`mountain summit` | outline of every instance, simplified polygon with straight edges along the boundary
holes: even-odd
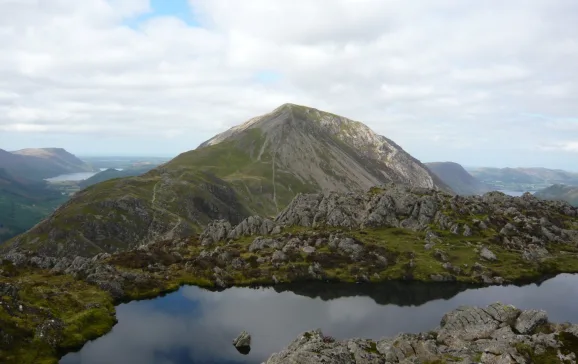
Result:
[[[361,123],[337,115],[298,105],[284,104],[270,113],[257,117],[224,132],[203,143],[196,149],[185,153],[141,176],[117,179],[99,183],[80,192],[51,216],[26,233],[12,240],[10,245],[31,248],[53,255],[80,255],[89,256],[102,252],[111,252],[157,241],[186,237],[206,226],[213,220],[224,219],[235,225],[251,215],[273,216],[289,204],[298,193],[310,193],[324,191],[362,191],[379,184],[394,182],[420,187],[452,191],[421,163],[392,141],[375,133]]]
[[[257,161],[270,160],[271,167],[291,172],[304,182],[310,182],[323,189],[348,191],[352,189],[365,189],[374,185],[390,181],[422,187],[448,189],[443,183],[417,160],[388,138],[378,135],[365,125],[347,118],[312,108],[293,104],[284,104],[270,113],[251,119],[216,136],[200,145],[201,148],[229,141],[241,141],[258,133],[260,137],[260,148],[256,157]]]

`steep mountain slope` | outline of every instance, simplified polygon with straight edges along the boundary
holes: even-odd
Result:
[[[84,162],[62,148],[32,148],[11,152],[0,150],[0,168],[3,168],[13,175],[22,177],[28,179],[39,180],[56,176],[62,174],[87,171],[91,171],[93,169]]]
[[[491,190],[492,189],[475,178],[464,169],[460,164],[452,162],[432,162],[425,165],[446,184],[451,187],[454,192],[461,195],[473,195],[482,194]]]
[[[578,206],[578,186],[569,186],[560,184],[556,184],[544,189],[540,190],[535,193],[535,196],[543,199],[550,200],[558,200],[565,201],[569,203],[574,206]]]
[[[166,239],[185,237],[216,219],[225,219],[234,224],[251,215],[273,216],[288,204],[297,193],[328,191],[361,191],[375,185],[392,181],[418,187],[450,190],[422,164],[385,137],[378,136],[361,123],[314,109],[290,104],[285,104],[268,114],[255,118],[212,139],[141,176],[107,181],[90,187],[80,192],[47,219],[25,234],[13,240],[11,245],[30,247],[50,255],[81,255],[88,256],[104,251],[110,252]]]
[[[4,169],[0,167],[0,243],[18,234],[22,233],[30,228],[54,211],[57,206],[64,202],[67,198],[56,191],[48,188],[46,183],[30,181],[15,177],[11,175]]]

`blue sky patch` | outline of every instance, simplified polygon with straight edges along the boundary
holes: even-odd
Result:
[[[256,72],[254,76],[256,80],[262,83],[268,84],[270,83],[274,83],[281,80],[282,76],[279,72],[277,72],[269,70],[264,70],[262,71]]]
[[[164,16],[172,16],[180,19],[190,26],[195,26],[199,24],[196,21],[192,10],[187,0],[150,0],[150,6],[152,11],[130,18],[124,20],[124,24],[134,29],[138,28],[140,24],[152,18]]]

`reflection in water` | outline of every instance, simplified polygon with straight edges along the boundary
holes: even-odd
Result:
[[[539,285],[491,287],[465,290],[463,286],[439,285],[434,286],[409,284],[361,285],[307,285],[293,288],[298,294],[291,292],[288,287],[261,289],[233,288],[220,292],[212,292],[194,287],[183,287],[179,291],[158,299],[128,303],[117,307],[118,323],[108,335],[88,344],[78,353],[69,354],[61,360],[61,364],[87,364],[124,363],[128,364],[259,363],[291,342],[299,333],[310,329],[321,328],[325,334],[338,338],[361,336],[376,339],[402,332],[419,332],[436,328],[444,313],[461,305],[485,305],[498,301],[524,308],[539,308],[547,310],[552,321],[578,321],[578,309],[574,303],[578,298],[578,276],[560,275]],[[251,351],[246,355],[239,354],[231,342],[244,329],[252,336]],[[331,299],[341,294],[343,298]]]
[[[241,347],[236,347],[237,351],[242,354],[245,355],[247,355],[250,351],[251,350],[250,346],[243,346]]]
[[[473,288],[475,286],[458,283],[449,284],[445,283],[430,283],[403,281],[398,281],[376,284],[325,283],[317,281],[307,282],[308,283],[282,285],[274,286],[273,289],[278,292],[290,291],[296,294],[312,298],[319,298],[324,301],[347,297],[363,296],[367,296],[373,299],[376,303],[381,305],[394,304],[400,306],[409,306],[420,305],[436,299],[448,299],[469,288]]]

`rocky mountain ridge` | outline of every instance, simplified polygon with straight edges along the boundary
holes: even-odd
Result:
[[[310,193],[324,191],[363,191],[377,184],[393,182],[440,190],[451,191],[424,166],[391,141],[374,133],[361,123],[303,106],[286,104],[270,113],[232,129],[140,176],[107,181],[91,186],[77,194],[48,218],[26,233],[8,242],[14,247],[33,248],[46,255],[91,256],[104,252],[111,253],[149,243],[171,239],[186,238],[194,232],[199,232],[213,220],[224,219],[235,225],[251,215],[273,217],[286,206],[299,193]]]
[[[513,198],[497,191],[480,196],[454,196],[437,190],[390,184],[372,188],[363,193],[342,193],[300,194],[274,219],[250,215],[235,225],[225,220],[215,220],[199,235],[191,234],[185,238],[175,237],[112,254],[102,253],[92,257],[52,255],[23,247],[14,247],[0,258],[0,288],[5,301],[0,310],[0,341],[0,360],[9,355],[16,358],[32,353],[37,357],[53,357],[58,350],[65,350],[108,332],[114,323],[112,303],[157,296],[186,284],[222,289],[230,286],[279,285],[301,282],[371,282],[410,281],[489,285],[541,279],[545,275],[578,272],[578,209],[562,202],[541,200],[529,194]],[[433,355],[443,354],[447,344],[431,346],[430,338],[424,338]],[[322,352],[329,357],[339,354],[348,343],[338,343],[335,348]],[[382,363],[389,349],[383,349],[375,359]],[[72,284],[76,289],[74,296],[64,294]],[[482,317],[492,333],[496,324]],[[57,298],[57,303],[43,299],[47,295]],[[497,355],[514,355],[512,351],[500,351]],[[283,359],[294,358],[292,349]],[[422,339],[414,337],[417,346]]]
[[[578,353],[578,325],[569,323],[555,324],[550,322],[546,312],[542,310],[523,310],[499,303],[495,303],[486,307],[462,306],[444,315],[438,327],[429,332],[414,334],[401,333],[394,337],[373,340],[357,338],[344,340],[336,340],[330,336],[325,335],[319,330],[308,331],[299,336],[285,349],[272,355],[264,364],[298,363],[303,364],[330,363],[343,364],[426,363],[501,363],[536,364],[577,363]]]
[[[92,258],[49,256],[17,247],[3,257],[18,265],[26,264],[82,277],[106,290],[113,286],[113,296],[121,297],[137,283],[155,281],[180,270],[210,285],[225,287],[247,281],[276,283],[309,280],[381,281],[395,279],[430,281],[460,281],[474,283],[499,284],[538,277],[545,273],[578,271],[578,209],[562,202],[544,201],[527,194],[522,197],[511,197],[498,192],[472,197],[452,196],[442,192],[393,184],[374,188],[363,194],[347,193],[303,194],[296,197],[292,203],[273,220],[252,215],[235,226],[225,220],[215,220],[197,237],[170,240],[115,254],[99,254]],[[143,269],[144,276],[135,273],[134,268]]]

